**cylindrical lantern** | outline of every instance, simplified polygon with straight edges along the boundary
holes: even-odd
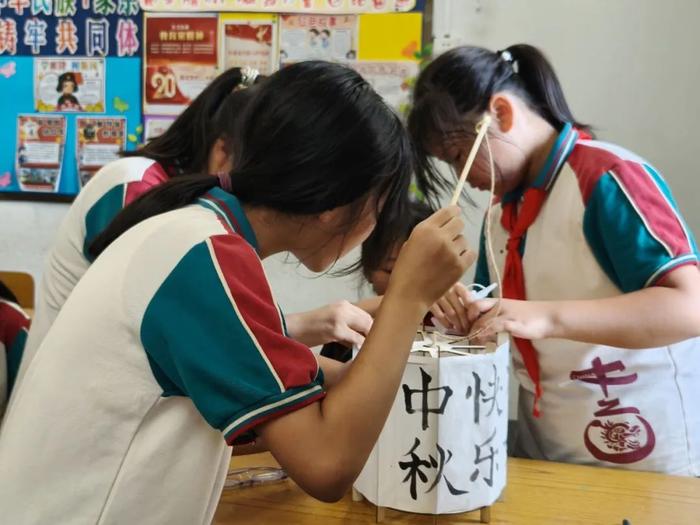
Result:
[[[433,514],[466,512],[489,506],[499,497],[506,484],[508,409],[509,348],[507,338],[501,336],[498,343],[479,350],[457,343],[437,343],[429,339],[415,342],[398,392],[391,411],[376,445],[353,488],[375,505],[404,511]]]

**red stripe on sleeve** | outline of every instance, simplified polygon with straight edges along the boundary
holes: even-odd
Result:
[[[587,204],[594,189],[599,180],[608,170],[612,168],[619,159],[605,150],[577,143],[568,159],[569,164],[576,175],[584,204]]]
[[[676,210],[656,184],[651,175],[639,163],[626,162],[614,168],[612,172],[623,188],[626,194],[642,217],[651,234],[658,239],[669,248],[671,257],[675,257],[693,252],[691,245]]]
[[[260,260],[252,247],[239,234],[225,234],[210,237],[210,239],[218,264],[242,318],[252,333],[286,389],[307,385],[317,377],[318,365],[316,359],[308,347],[284,335],[283,326]]]
[[[168,175],[159,163],[155,162],[145,170],[141,180],[129,182],[126,187],[124,206],[128,205],[144,193],[156,186],[168,181],[169,179]]]
[[[324,390],[315,395],[304,399],[296,403],[286,406],[282,409],[262,416],[249,422],[244,426],[227,436],[226,439],[228,445],[242,445],[252,442],[252,439],[244,440],[238,440],[238,437],[244,434],[250,430],[266,422],[307,406],[319,401],[325,397],[326,393]]]
[[[28,329],[30,324],[29,318],[21,311],[19,307],[6,301],[0,299],[0,340],[4,345],[7,350],[11,347],[15,339],[22,329]]]
[[[656,184],[652,176],[640,163],[633,160],[621,158],[611,151],[591,144],[577,143],[568,161],[577,177],[584,203],[587,204],[600,178],[609,172],[613,175],[644,222],[650,234],[666,246],[672,257],[692,253],[691,244],[681,222],[678,212]]]

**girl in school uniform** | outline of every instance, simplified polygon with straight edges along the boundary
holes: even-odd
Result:
[[[19,368],[18,383],[22,378],[35,353],[68,297],[93,260],[88,251],[89,245],[106,227],[122,208],[150,189],[180,175],[202,173],[207,174],[225,173],[230,169],[231,161],[226,138],[233,133],[238,117],[255,90],[253,86],[263,79],[256,71],[245,68],[232,68],[215,78],[173,123],[165,133],[134,152],[125,153],[125,157],[102,168],[89,184],[84,187],[71,206],[58,232],[46,261],[40,286],[37,295],[37,305],[33,323]],[[288,320],[290,333],[305,344],[313,346],[336,340],[360,345],[371,325],[371,316],[345,301],[311,311],[290,315]]]
[[[534,46],[514,45],[499,53],[476,47],[459,47],[440,56],[422,72],[417,82],[409,127],[416,142],[423,171],[435,174],[434,156],[450,164],[459,174],[476,136],[474,129],[485,113],[493,117],[488,132],[494,159],[496,204],[491,225],[496,263],[502,272],[504,300],[488,299],[471,305],[466,294],[452,308],[468,312],[472,332],[487,337],[504,329],[512,334],[514,370],[520,382],[519,449],[532,458],[700,476],[700,344],[700,277],[696,244],[659,172],[645,160],[619,146],[593,140],[587,127],[574,120],[552,66]],[[490,187],[491,176],[486,146],[482,147],[467,182],[482,191]],[[493,268],[488,266],[483,231],[476,280],[484,286],[497,279]]]
[[[12,291],[0,280],[0,351],[3,355],[0,359],[0,418],[4,413],[6,404],[14,383],[30,323],[30,319],[20,306]]]
[[[292,252],[310,271],[321,272],[375,230],[386,234],[386,246],[395,241],[389,226],[404,213],[414,160],[409,139],[399,119],[355,71],[336,64],[305,61],[280,70],[261,84],[242,114],[237,133],[229,139],[234,158],[231,172],[220,176],[180,176],[150,191],[126,207],[87,249],[95,260],[66,301],[17,390],[0,433],[0,508],[7,523],[48,523],[60,516],[74,523],[210,523],[223,486],[231,453],[229,445],[261,438],[290,476],[311,495],[328,501],[341,498],[363,466],[393,403],[417,325],[430,307],[463,273],[472,257],[461,234],[463,223],[456,207],[441,210],[414,229],[394,267],[388,289],[360,355],[339,382],[328,386],[310,349],[287,336],[282,315],[273,297],[260,260],[276,252]]]
[[[397,241],[387,249],[380,245],[382,239],[376,235],[370,235],[362,245],[360,258],[358,265],[362,272],[363,278],[371,287],[376,296],[364,299],[358,303],[369,312],[374,314],[380,305],[382,297],[386,292],[390,276],[399,254],[402,246],[417,225],[432,215],[433,211],[428,205],[418,201],[410,201],[403,223],[394,225]],[[323,345],[320,355],[341,362],[347,362],[351,360],[353,355],[353,346],[334,341]],[[432,315],[428,313],[422,324],[429,322]]]

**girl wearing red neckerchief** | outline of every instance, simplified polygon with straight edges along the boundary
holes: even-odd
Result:
[[[459,47],[440,56],[422,72],[417,82],[409,127],[419,150],[419,164],[429,180],[441,182],[431,158],[440,158],[460,173],[475,138],[474,128],[485,113],[493,118],[488,133],[495,163],[495,205],[491,226],[495,260],[503,275],[503,298],[498,308],[495,298],[471,303],[466,295],[454,304],[454,310],[469,313],[470,331],[488,337],[502,330],[512,334],[514,371],[520,383],[519,453],[534,458],[697,476],[700,472],[700,375],[698,360],[700,328],[700,277],[696,244],[659,172],[644,159],[616,145],[593,140],[588,126],[577,122],[569,108],[554,70],[540,51],[529,45],[514,45],[499,53],[476,47]],[[488,189],[492,178],[484,145],[467,180],[473,188]],[[496,279],[482,241],[475,280],[485,286]]]

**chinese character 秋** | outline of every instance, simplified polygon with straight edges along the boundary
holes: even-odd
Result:
[[[437,469],[436,475],[432,483],[425,492],[428,493],[433,490],[443,478],[451,495],[460,495],[469,492],[455,488],[443,473],[444,466],[452,459],[452,452],[448,449],[446,458],[444,449],[437,443],[437,452],[438,459],[429,454],[429,460],[423,460],[415,452],[420,445],[420,440],[416,437],[413,446],[404,456],[410,456],[410,461],[399,461],[399,469],[408,471],[406,477],[402,480],[403,484],[410,480],[409,492],[413,500],[417,500],[417,484],[419,479],[423,483],[428,483],[428,475],[421,469]]]

